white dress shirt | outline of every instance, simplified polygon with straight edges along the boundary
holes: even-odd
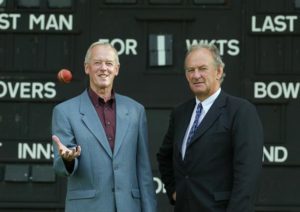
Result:
[[[207,113],[214,102],[219,95],[221,91],[221,88],[219,88],[215,93],[206,99],[202,102],[200,102],[197,98],[196,96],[195,100],[196,98],[196,103],[191,117],[190,122],[186,131],[182,145],[182,159],[184,159],[187,146],[186,147],[188,136],[192,126],[195,119],[196,114],[196,110],[198,103],[201,103],[202,105],[202,109],[200,117],[198,122],[198,126],[204,118]]]

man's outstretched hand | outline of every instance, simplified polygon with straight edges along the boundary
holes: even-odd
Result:
[[[80,146],[76,146],[75,148],[70,149],[66,147],[66,146],[62,144],[59,138],[55,135],[54,136],[53,134],[52,139],[55,143],[58,149],[59,154],[62,158],[63,159],[67,161],[71,161],[80,156],[81,152],[81,148]]]

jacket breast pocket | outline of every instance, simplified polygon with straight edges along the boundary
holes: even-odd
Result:
[[[215,201],[222,201],[229,200],[230,198],[231,192],[227,191],[223,192],[214,192],[214,197]]]
[[[230,132],[231,131],[214,131],[212,132],[208,134],[207,133],[207,137],[210,139],[207,139],[211,142],[209,143],[219,143],[230,142],[232,138],[232,136]]]
[[[73,191],[68,191],[68,197],[67,197],[69,200],[82,199],[94,198],[96,193],[96,191],[94,190],[71,190]]]

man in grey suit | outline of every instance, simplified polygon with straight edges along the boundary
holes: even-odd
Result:
[[[89,77],[89,88],[78,96],[57,105],[53,110],[52,127],[52,138],[55,144],[54,153],[54,168],[57,173],[68,177],[65,211],[74,212],[156,212],[156,202],[151,167],[148,152],[147,125],[144,107],[130,98],[115,93],[113,89],[113,82],[119,71],[119,61],[116,49],[108,43],[95,42],[88,49],[84,62],[85,72]]]
[[[171,203],[175,205],[175,212],[254,212],[255,195],[262,165],[263,139],[263,129],[255,107],[246,100],[229,95],[220,89],[223,78],[223,71],[224,65],[217,48],[213,45],[201,44],[191,46],[185,57],[185,74],[191,90],[195,94],[195,98],[191,99],[177,107],[171,112],[169,127],[157,156],[160,172]]]

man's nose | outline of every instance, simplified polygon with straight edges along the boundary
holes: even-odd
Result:
[[[196,78],[201,78],[202,76],[202,71],[198,69],[196,69],[193,74],[193,77]]]
[[[106,71],[108,66],[103,62],[100,64],[100,70],[102,71]]]

